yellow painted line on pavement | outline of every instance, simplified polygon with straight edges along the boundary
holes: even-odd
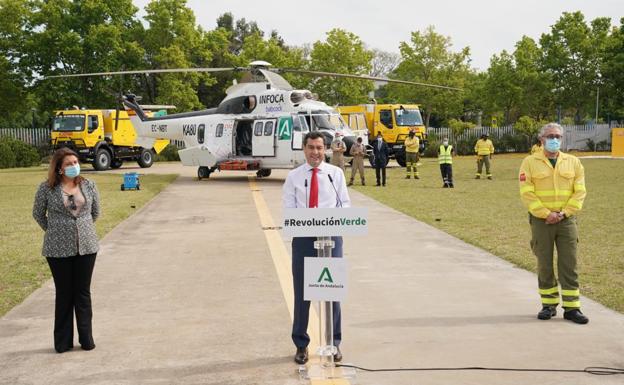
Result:
[[[257,184],[254,176],[249,176],[249,184],[261,224],[262,228],[265,228],[264,232],[278,277],[280,284],[290,315],[292,322],[294,310],[294,293],[292,283],[291,256],[289,251],[286,248],[278,229],[274,229],[276,226],[262,193]],[[319,339],[318,324],[319,326],[319,318],[314,306],[310,306],[310,312],[308,333],[310,337],[309,353],[312,355],[317,351]]]

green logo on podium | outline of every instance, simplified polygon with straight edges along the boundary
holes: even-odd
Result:
[[[322,281],[333,283],[333,279],[329,270],[329,268],[325,267],[322,271],[317,281],[317,283],[320,283]]]

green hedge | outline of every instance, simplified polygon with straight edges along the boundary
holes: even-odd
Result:
[[[0,137],[0,169],[4,168],[27,167],[34,166],[40,164],[41,158],[36,148],[16,139],[6,136]]]

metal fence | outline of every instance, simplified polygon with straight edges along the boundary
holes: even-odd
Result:
[[[562,142],[562,148],[564,151],[573,150],[588,150],[588,141],[598,144],[602,142],[606,146],[598,146],[605,150],[610,148],[611,140],[611,128],[609,124],[587,125],[564,125],[564,138]],[[479,127],[465,130],[461,135],[454,135],[451,129],[446,127],[429,127],[427,130],[428,134],[434,134],[439,138],[446,136],[453,142],[461,141],[479,137],[484,133],[488,133],[491,139],[495,142],[504,136],[509,135],[513,136],[522,134],[518,132],[511,125],[496,128],[492,127]],[[50,141],[50,128],[0,128],[0,136],[10,136],[31,145],[38,147],[48,145]],[[182,150],[185,146],[183,141],[172,140],[172,144]]]
[[[563,125],[564,133],[564,137],[562,141],[562,151],[577,150],[589,150],[589,141],[595,144],[603,143],[602,149],[607,150],[611,144],[611,128],[609,124],[589,124],[585,125]],[[446,127],[430,127],[426,130],[428,134],[434,134],[439,138],[446,136],[452,142],[466,140],[479,137],[486,132],[494,142],[507,135],[515,136],[523,134],[515,130],[512,125],[497,128],[493,127],[478,127],[466,130],[460,135],[454,135],[451,129]]]
[[[40,147],[48,145],[50,142],[50,128],[0,128],[0,137],[5,136],[13,137],[14,138],[36,147]]]

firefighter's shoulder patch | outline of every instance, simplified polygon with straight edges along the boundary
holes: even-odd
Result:
[[[519,176],[519,181],[521,182],[525,182],[526,180],[526,174],[523,172],[521,172]]]

